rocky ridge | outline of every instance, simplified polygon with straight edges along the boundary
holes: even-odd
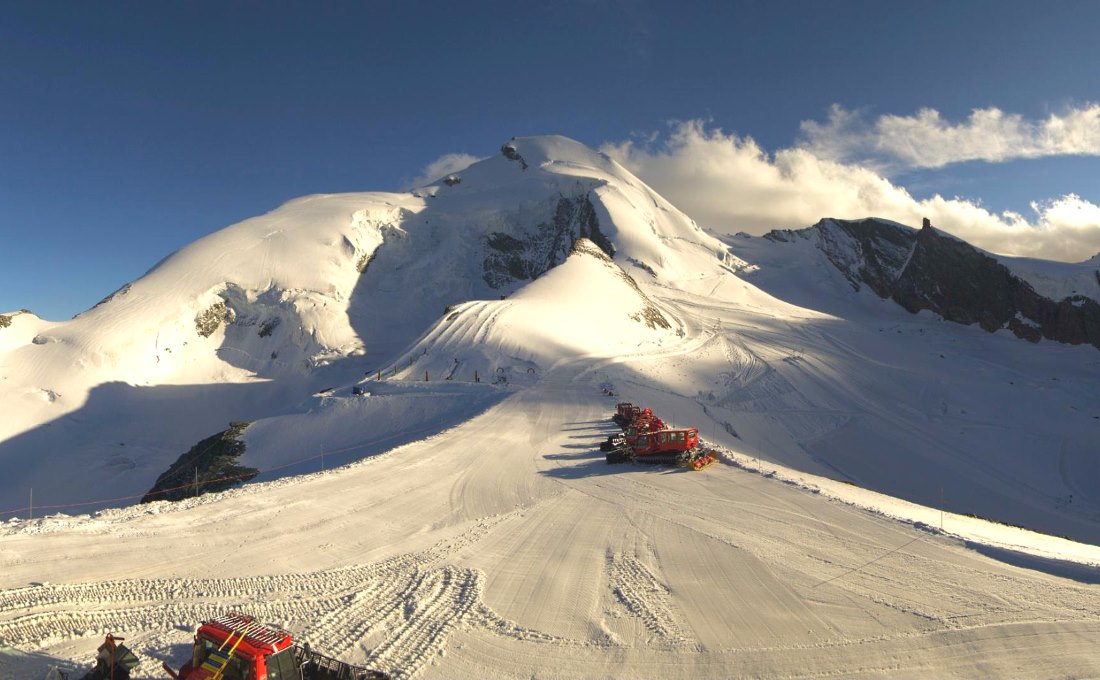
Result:
[[[1100,304],[1090,296],[1078,294],[1055,300],[1038,293],[1031,284],[993,256],[932,226],[927,220],[920,230],[882,219],[844,220],[826,218],[806,230],[774,230],[763,237],[778,244],[810,239],[857,292],[865,285],[881,298],[890,299],[913,313],[928,309],[949,321],[968,325],[977,324],[989,333],[1006,328],[1018,337],[1034,342],[1044,339],[1071,344],[1090,344],[1100,349]],[[1095,274],[1100,282],[1100,268]]]

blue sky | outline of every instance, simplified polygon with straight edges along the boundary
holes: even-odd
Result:
[[[401,189],[444,154],[489,155],[512,135],[563,134],[607,150],[708,227],[731,231],[804,226],[823,216],[862,217],[859,211],[907,220],[931,210],[936,222],[994,251],[1083,259],[1100,250],[1100,136],[1091,137],[1097,124],[1100,4],[1083,2],[838,2],[612,2],[126,3],[5,2],[0,13],[0,311],[28,308],[49,319],[68,319],[194,239],[306,193]],[[693,195],[689,170],[707,159],[739,168],[705,178],[714,202]],[[973,117],[974,111],[999,111],[1007,125]],[[1065,228],[1074,236],[1057,251],[1051,234]],[[1048,144],[1052,128],[1073,130]],[[940,194],[947,204],[920,203]]]

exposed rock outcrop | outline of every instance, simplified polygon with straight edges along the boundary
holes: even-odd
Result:
[[[523,157],[519,153],[515,144],[514,141],[510,141],[501,146],[502,155],[506,158],[512,161],[518,162],[521,164],[522,170],[528,170],[528,165]]]
[[[916,238],[916,232],[911,228],[895,223],[871,218],[860,220],[842,220],[827,218],[820,221],[809,229],[796,231],[788,230],[769,232],[764,238],[775,241],[790,241],[796,238],[816,238],[820,249],[856,290],[865,284],[881,297],[890,297],[893,285],[908,260]]]
[[[998,260],[966,242],[940,231],[926,222],[920,231],[893,222],[871,218],[862,220],[823,219],[809,229],[773,231],[763,237],[776,242],[793,242],[800,239],[813,241],[833,266],[840,271],[857,292],[864,284],[880,297],[893,300],[911,312],[930,310],[947,320],[963,324],[978,324],[990,333],[1004,328],[1033,343],[1043,338],[1071,344],[1090,344],[1100,349],[1100,304],[1090,297],[1075,295],[1056,301],[1042,295]]]
[[[260,471],[238,465],[237,460],[247,447],[238,438],[251,422],[232,422],[228,429],[200,441],[187,452],[181,455],[169,469],[158,477],[154,485],[142,499],[142,503],[163,500],[176,501],[210,492],[222,491],[254,478]]]
[[[1073,344],[1089,343],[1100,349],[1100,305],[1086,296],[1073,296],[1057,301],[1041,296],[1025,281],[1017,277],[1001,263],[965,242],[954,238],[930,226],[920,229],[909,262],[893,287],[891,298],[913,313],[928,308],[948,320],[966,324],[976,323],[989,332],[1007,328],[1019,337],[1035,342],[1042,338]]]
[[[483,278],[490,287],[499,288],[517,281],[532,280],[564,261],[578,239],[585,238],[593,242],[610,258],[614,255],[614,248],[609,239],[601,231],[594,207],[587,193],[574,197],[561,196],[557,201],[551,219],[540,222],[533,228],[515,235],[493,231],[486,238],[487,254],[483,262]]]
[[[195,316],[195,322],[196,332],[203,337],[209,337],[220,327],[223,322],[227,324],[233,323],[236,319],[236,315],[233,309],[227,307],[224,301],[218,301]]]

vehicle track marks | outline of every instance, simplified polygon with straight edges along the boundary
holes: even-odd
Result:
[[[378,562],[300,574],[217,579],[126,579],[80,584],[44,584],[0,592],[0,642],[29,651],[113,632],[126,634],[132,647],[142,661],[134,677],[159,677],[159,663],[190,642],[189,631],[200,622],[234,608],[296,632],[296,637],[331,655],[346,658],[359,645],[373,666],[389,671],[395,678],[411,678],[443,651],[449,637],[458,627],[486,629],[507,638],[560,643],[569,641],[519,626],[495,614],[483,601],[485,575],[478,571],[445,563],[452,555],[480,541],[491,529],[515,513],[506,513],[473,521],[466,530],[440,540],[423,551],[399,555]],[[87,658],[74,658],[73,664],[84,666]]]
[[[670,645],[685,645],[692,644],[673,613],[672,600],[668,586],[659,580],[642,562],[632,555],[608,551],[606,570],[609,584],[616,598],[631,614],[640,619],[657,642]]]

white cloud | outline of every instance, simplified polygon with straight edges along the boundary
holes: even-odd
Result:
[[[947,121],[933,108],[922,109],[912,116],[884,115],[870,123],[862,112],[847,110],[838,105],[831,106],[826,122],[804,121],[801,125],[803,139],[800,146],[821,158],[843,162],[859,162],[883,169],[910,168],[938,168],[952,163],[977,160],[996,162],[1064,155],[1100,155],[1100,104],[1089,104],[1039,120],[1028,120],[1018,114],[1006,113],[997,108],[975,109],[965,121],[954,123]]]
[[[483,158],[463,153],[449,153],[441,156],[427,165],[421,170],[420,175],[406,185],[407,189],[424,186],[430,184],[451,174],[460,172]]]
[[[707,129],[702,121],[676,122],[667,135],[606,145],[601,148],[704,226],[723,233],[745,232],[760,234],[774,228],[799,228],[813,224],[822,217],[855,218],[878,216],[918,227],[925,216],[938,227],[991,252],[1078,262],[1100,251],[1100,207],[1073,195],[1031,205],[1034,212],[1031,221],[1016,212],[993,213],[976,203],[956,198],[949,200],[938,195],[918,202],[905,190],[869,168],[822,158],[808,148],[783,149],[770,156],[751,138]]]

